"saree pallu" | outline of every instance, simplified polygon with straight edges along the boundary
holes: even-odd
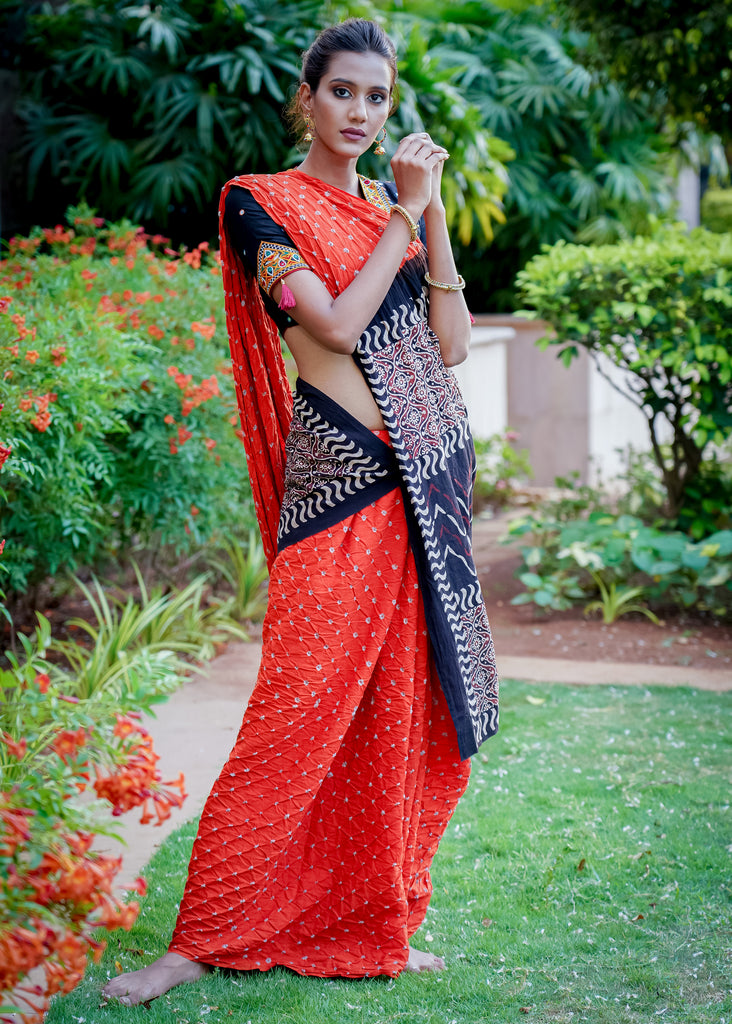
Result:
[[[306,975],[355,977],[399,974],[406,964],[409,938],[424,920],[431,892],[429,869],[435,850],[468,780],[469,762],[460,761],[449,713],[433,665],[400,488],[393,488],[360,511],[281,551],[272,566],[260,672],[238,738],[203,810],[171,950],[195,961],[240,969],[267,970],[279,964]]]

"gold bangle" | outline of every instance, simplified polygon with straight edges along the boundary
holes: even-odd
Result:
[[[440,282],[433,279],[427,271],[425,274],[425,280],[428,285],[444,291],[451,292],[460,291],[464,289],[466,283],[463,277],[458,273],[458,282],[453,284]]]
[[[398,204],[393,204],[391,207],[391,215],[395,212],[401,215],[407,224],[410,232],[410,243],[416,240],[418,236],[418,228],[416,223],[407,210],[402,206]]]

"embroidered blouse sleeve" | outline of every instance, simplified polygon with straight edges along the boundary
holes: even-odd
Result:
[[[309,268],[287,234],[259,205],[249,191],[241,187],[231,188],[226,198],[225,207],[226,226],[230,239],[251,272],[255,275],[260,286],[268,297],[275,283],[294,271]]]

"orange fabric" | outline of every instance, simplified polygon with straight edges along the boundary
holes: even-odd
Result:
[[[398,488],[346,520],[282,551],[273,563],[259,677],[236,742],[204,808],[171,949],[195,961],[234,968],[267,970],[278,964],[315,976],[397,975],[406,964],[409,937],[424,919],[431,891],[429,867],[440,838],[468,781],[469,763],[459,759],[452,722],[433,667],[414,561],[409,546],[401,492]]]
[[[266,212],[287,231],[302,257],[335,298],[349,285],[376,245],[390,217],[387,199],[382,207],[327,184],[295,169],[272,175],[245,175],[230,180],[222,190],[219,207],[221,260],[227,324],[242,432],[254,502],[269,568],[277,554],[277,530],[284,485],[284,446],[292,414],[292,400],[285,372],[279,335],[266,313],[255,277],[249,274],[230,247],[224,225],[225,198],[232,186],[246,187]],[[424,249],[417,239],[407,247],[403,263]]]

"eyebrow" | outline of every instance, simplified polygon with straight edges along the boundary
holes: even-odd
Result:
[[[340,83],[351,86],[356,86],[357,84],[350,80],[341,77],[337,77],[330,80],[328,84]],[[380,91],[385,93],[389,92],[388,88],[380,85],[369,86],[369,91]]]

